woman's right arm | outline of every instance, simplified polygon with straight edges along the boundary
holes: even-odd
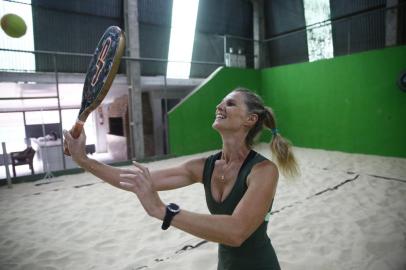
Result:
[[[130,173],[139,169],[134,166],[134,168],[119,168],[108,165],[87,157],[85,150],[86,134],[82,132],[79,138],[74,139],[68,131],[64,131],[65,144],[68,148],[73,160],[81,167],[102,180],[118,188],[123,189],[120,185],[120,174]],[[174,189],[186,186],[201,181],[205,159],[203,158],[199,158],[197,159],[192,159],[184,163],[174,167],[151,171],[150,174],[154,189],[157,191]]]

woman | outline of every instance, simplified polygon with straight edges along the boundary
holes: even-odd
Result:
[[[88,158],[84,152],[85,138],[83,133],[76,141],[65,131],[66,142],[73,159],[83,168],[116,187],[135,193],[148,214],[152,217],[163,220],[162,228],[166,230],[170,225],[201,238],[219,243],[218,256],[218,269],[244,269],[248,270],[265,269],[280,269],[276,255],[266,232],[267,224],[265,217],[271,208],[278,181],[278,169],[275,164],[251,149],[254,139],[264,126],[271,129],[273,136],[271,143],[271,149],[284,173],[297,174],[297,166],[289,143],[281,137],[276,128],[275,119],[272,112],[264,106],[262,100],[255,94],[247,90],[239,88],[227,95],[217,107],[213,127],[221,135],[223,144],[222,151],[207,158],[195,158],[175,167],[150,172],[147,168],[135,162],[135,169],[123,169],[111,167]],[[179,188],[198,182],[204,184],[207,204],[212,215],[200,214],[187,211],[172,203],[166,206],[161,200],[157,191]]]

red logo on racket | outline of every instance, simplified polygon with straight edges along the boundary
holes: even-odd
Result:
[[[93,77],[91,82],[91,86],[94,86],[97,82],[99,78],[101,72],[103,68],[105,63],[105,59],[107,55],[108,49],[109,51],[112,40],[111,42],[111,37],[109,37],[104,43],[100,53],[97,60],[96,67],[96,72]]]

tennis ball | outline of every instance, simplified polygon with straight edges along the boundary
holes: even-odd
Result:
[[[7,35],[14,38],[18,38],[22,36],[26,33],[27,27],[23,19],[19,16],[15,14],[5,14],[1,19],[1,27]]]

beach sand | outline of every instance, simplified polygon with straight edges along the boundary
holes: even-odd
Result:
[[[0,269],[132,269],[215,270],[217,262],[217,244],[207,242],[174,228],[164,231],[160,229],[161,222],[149,217],[144,211],[134,194],[114,188],[88,173],[54,177],[49,184],[35,186],[46,181],[18,184],[9,189],[5,186],[0,188]],[[406,159],[299,148],[294,148],[303,174],[297,179],[286,179],[281,175],[268,227],[268,231],[282,268],[288,270],[356,269],[381,270],[406,270]],[[201,213],[208,213],[202,184],[196,184],[185,188],[160,193],[164,203],[176,202],[184,209]],[[189,156],[147,163],[150,169],[174,165],[193,157]],[[270,153],[264,143],[255,149],[270,158]],[[208,156],[213,151],[192,156]]]

